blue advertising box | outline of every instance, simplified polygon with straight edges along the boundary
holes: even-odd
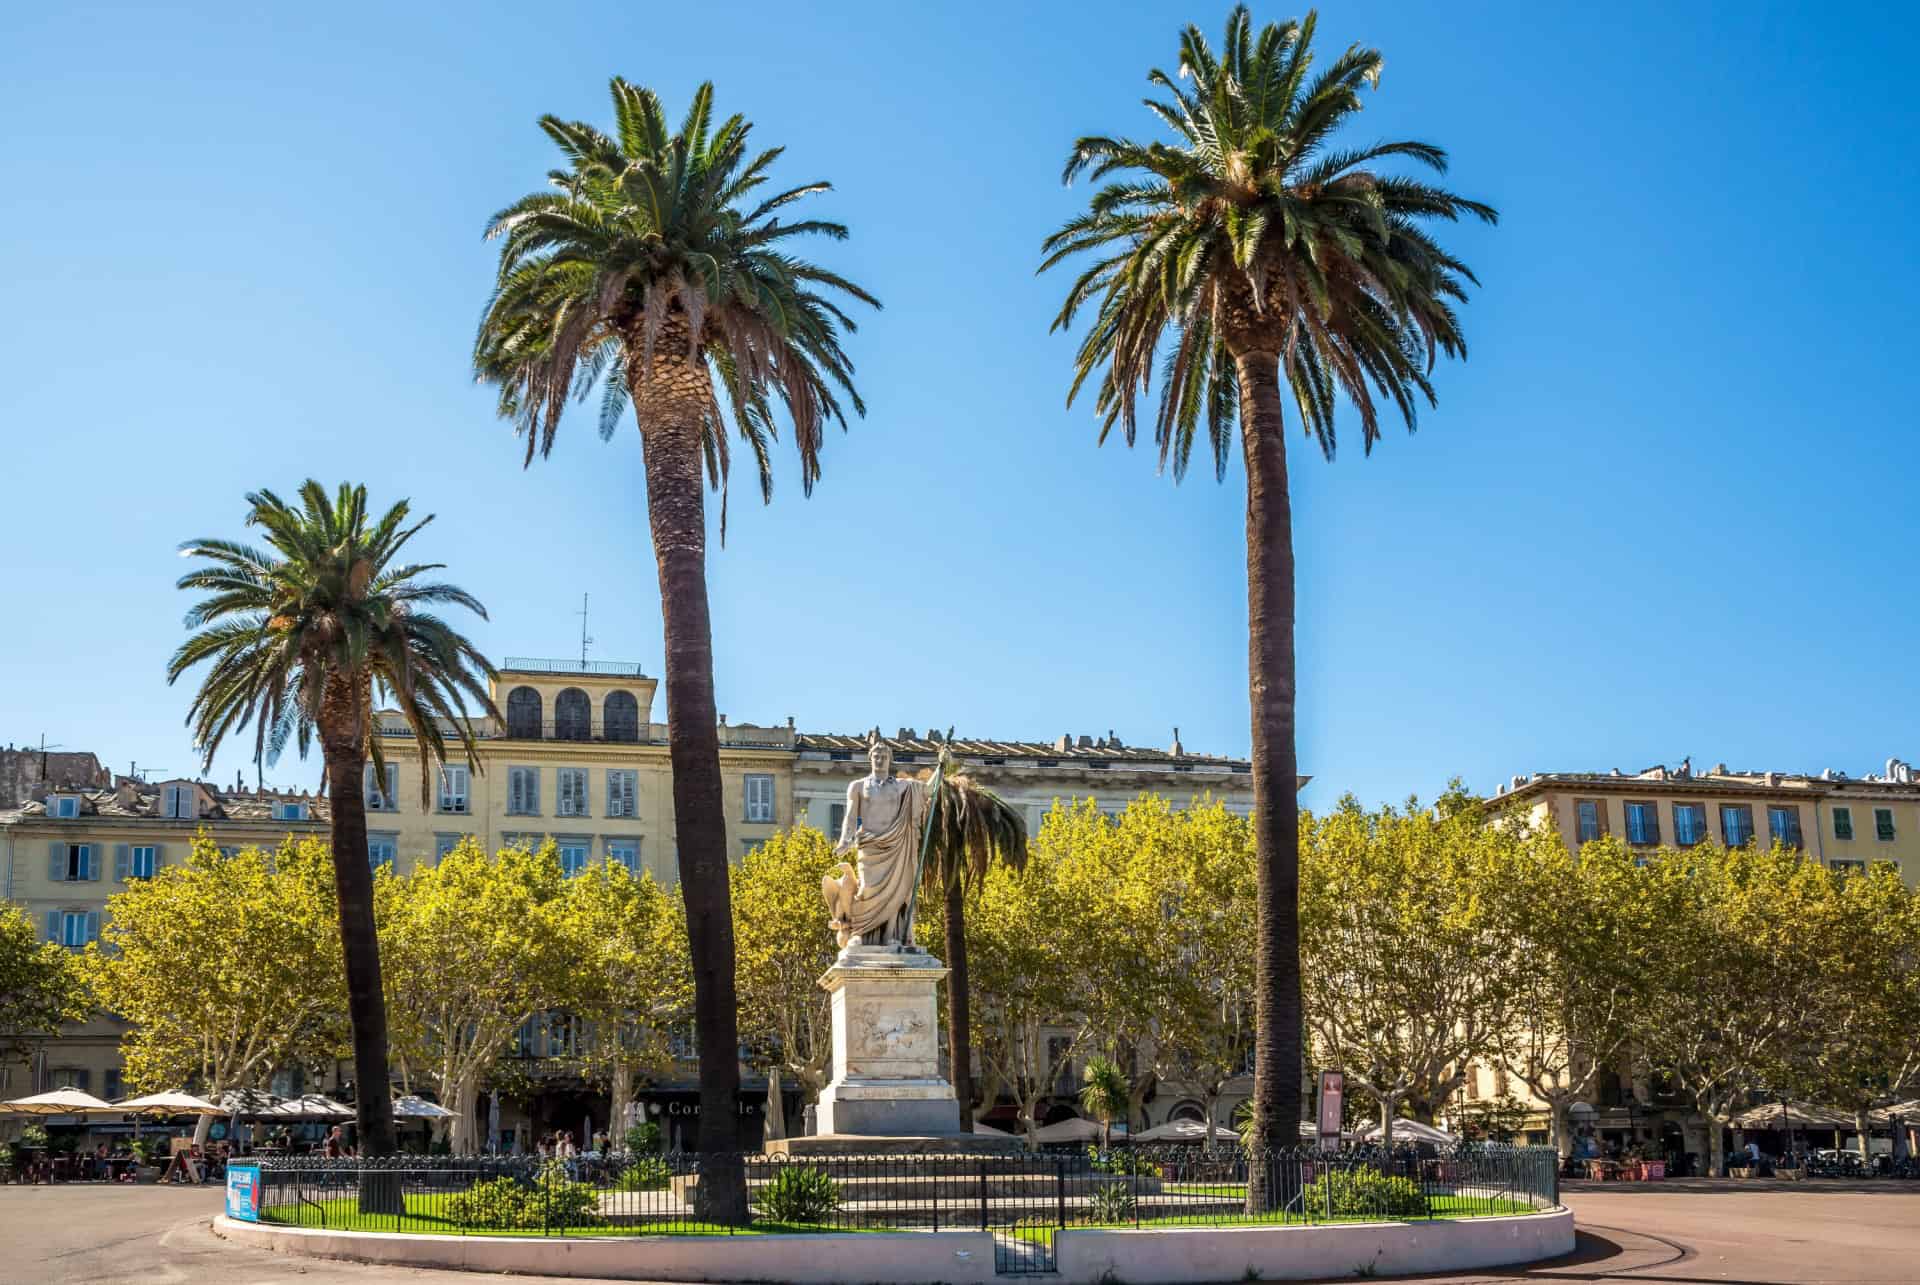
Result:
[[[258,1162],[229,1162],[226,1172],[226,1213],[231,1219],[258,1223],[262,1192],[261,1172]]]

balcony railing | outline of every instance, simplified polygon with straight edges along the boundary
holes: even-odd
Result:
[[[509,718],[500,734],[510,739],[528,739],[591,742],[644,743],[648,741],[649,725],[606,721],[598,718],[578,719],[548,719],[540,720]]]
[[[537,658],[508,656],[500,668],[511,671],[562,675],[570,674],[629,677],[643,677],[642,666],[637,662],[609,661],[585,661],[570,659]]]

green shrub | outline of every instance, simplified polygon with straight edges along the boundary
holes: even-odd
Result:
[[[626,1150],[635,1154],[654,1154],[662,1151],[662,1134],[658,1125],[650,1122],[643,1122],[634,1125],[626,1130],[625,1137]]]
[[[1302,1205],[1309,1217],[1330,1215],[1336,1217],[1370,1216],[1400,1218],[1425,1216],[1428,1212],[1428,1199],[1412,1180],[1402,1176],[1384,1174],[1372,1167],[1333,1170],[1303,1188]]]
[[[1141,1158],[1130,1149],[1116,1149],[1103,1154],[1097,1147],[1089,1146],[1088,1153],[1090,1166],[1094,1172],[1107,1174],[1161,1177],[1161,1169],[1156,1165]]]
[[[1131,1222],[1135,1215],[1135,1199],[1129,1186],[1124,1183],[1113,1182],[1099,1184],[1091,1192],[1087,1210],[1087,1221],[1094,1224],[1107,1224]]]
[[[598,1192],[592,1185],[568,1180],[564,1167],[556,1164],[547,1166],[532,1187],[506,1177],[487,1180],[449,1198],[445,1205],[445,1217],[458,1226],[477,1229],[539,1229],[549,1227],[581,1227],[602,1225],[606,1220],[599,1210]]]
[[[793,1165],[782,1168],[774,1179],[761,1188],[753,1200],[763,1218],[776,1222],[801,1224],[826,1222],[840,1207],[843,1197],[839,1186],[822,1170],[813,1166]]]
[[[611,1186],[613,1190],[628,1192],[667,1189],[673,1172],[665,1159],[656,1155],[636,1154],[625,1166]]]
[[[510,1178],[503,1177],[481,1182],[452,1196],[445,1202],[444,1211],[447,1220],[464,1228],[522,1228],[530,1189]]]
[[[48,1145],[48,1134],[46,1128],[38,1124],[29,1124],[23,1127],[19,1139],[19,1143],[23,1148],[32,1149],[46,1149]]]

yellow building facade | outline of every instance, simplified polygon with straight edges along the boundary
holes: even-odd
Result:
[[[404,720],[392,712],[380,715],[384,782],[369,764],[366,780],[370,857],[406,871],[419,861],[432,861],[469,836],[488,848],[554,840],[570,873],[591,862],[614,860],[670,886],[678,880],[667,726],[651,720],[657,682],[630,663],[515,659],[501,666],[490,693],[501,716],[474,719],[475,761],[470,767],[450,727],[445,729],[448,763],[429,763],[423,780],[420,747]],[[718,728],[728,834],[735,859],[793,821],[793,726],[727,725]]]
[[[1674,769],[1661,764],[1636,773],[1543,773],[1513,778],[1494,800],[1504,808],[1521,810],[1537,824],[1552,823],[1571,849],[1603,836],[1617,836],[1636,848],[1683,847],[1705,841],[1735,846],[1779,840],[1836,869],[1859,868],[1881,861],[1893,865],[1911,885],[1920,874],[1920,783],[1907,763],[1890,758],[1883,773],[1856,778],[1831,770],[1815,775],[1762,771],[1731,771],[1723,764],[1699,773],[1687,762]]]

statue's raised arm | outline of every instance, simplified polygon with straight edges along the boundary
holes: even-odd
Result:
[[[847,811],[834,854],[854,853],[854,864],[843,862],[821,881],[831,925],[841,946],[907,946],[919,874],[918,857],[931,792],[917,781],[898,779],[893,772],[891,748],[875,737],[869,748],[870,775],[849,785]]]

